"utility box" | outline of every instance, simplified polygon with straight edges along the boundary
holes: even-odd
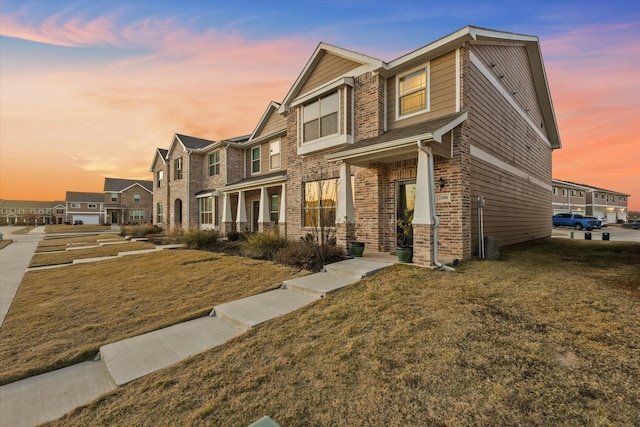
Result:
[[[610,233],[606,232],[605,231],[602,235],[602,240],[605,241],[609,241],[610,239]]]
[[[585,240],[592,240],[592,233],[590,232],[585,232],[584,236]]]
[[[500,256],[500,252],[498,242],[496,238],[489,236],[484,236],[485,255],[485,259],[492,260],[498,260]]]

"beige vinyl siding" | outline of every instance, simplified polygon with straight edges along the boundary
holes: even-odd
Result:
[[[266,136],[275,134],[281,131],[286,131],[286,120],[282,115],[278,114],[273,110],[264,124],[257,135],[254,136],[255,140],[262,136]]]
[[[473,129],[473,137],[472,144],[495,157],[551,185],[551,149],[513,108],[508,102],[475,67],[471,64],[468,78],[474,90],[468,94],[469,110],[469,119]]]
[[[473,90],[464,93],[464,104],[469,112],[468,122],[471,146],[483,151],[510,166],[536,179],[531,180],[511,173],[475,157],[471,156],[471,199],[472,245],[477,249],[477,199],[479,195],[485,197],[484,220],[485,236],[495,237],[501,246],[551,236],[552,198],[551,149],[531,127],[529,123],[521,116],[472,63],[465,67],[465,80]],[[520,78],[528,82],[531,78],[527,75]],[[495,46],[497,49],[510,48],[506,46]],[[539,185],[540,181],[549,187]]]
[[[550,191],[540,186],[532,184],[525,179],[513,175],[501,170],[490,164],[472,157],[471,162],[471,203],[472,247],[477,248],[478,231],[477,224],[477,196],[482,195],[485,200],[485,207],[483,211],[484,223],[484,235],[495,237],[500,246],[508,245],[539,238],[549,237],[551,233],[551,217],[553,213]]]
[[[247,171],[247,177],[259,175],[264,175],[279,171],[285,171],[287,167],[287,146],[286,148],[287,139],[286,135],[281,137],[268,140],[260,144],[260,152],[261,156],[260,161],[261,169],[260,173],[254,174],[253,175],[251,167],[252,163],[251,158],[251,153],[253,148],[247,150],[247,158],[246,163]],[[280,169],[270,170],[270,142],[279,139],[280,139],[280,147],[281,165]]]
[[[537,99],[529,61],[525,47],[521,46],[491,45],[483,45],[471,45],[471,49],[493,73],[503,86],[508,93],[517,92],[513,97],[522,106],[523,110],[529,109],[528,113],[532,119],[534,123],[540,123],[544,121]],[[494,67],[490,66],[495,63]]]
[[[360,66],[361,64],[345,58],[329,53],[324,53],[321,57],[311,73],[297,94],[303,94],[323,85]]]
[[[417,123],[437,117],[453,113],[456,111],[456,86],[455,51],[439,57],[430,62],[430,111],[409,118],[396,121],[396,77],[392,76],[387,79],[387,117],[388,129],[392,129]]]

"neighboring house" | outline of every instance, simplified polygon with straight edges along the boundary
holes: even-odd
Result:
[[[154,175],[154,224],[164,227],[197,227],[203,229],[216,229],[226,234],[232,230],[249,231],[261,231],[284,226],[284,200],[287,162],[286,153],[286,123],[284,117],[276,112],[280,105],[272,101],[267,108],[252,134],[220,141],[214,141],[175,134],[169,149],[157,149],[152,164],[151,171]]]
[[[44,225],[49,224],[62,223],[65,215],[63,202],[40,201],[4,200],[0,200],[0,225],[22,225],[33,224]]]
[[[66,211],[66,222],[83,221],[84,224],[99,224],[105,222],[104,207],[104,201],[105,197],[104,193],[77,192],[67,191],[65,199]]]
[[[619,221],[627,222],[628,213],[628,200],[629,194],[622,193],[591,186],[586,184],[581,184],[562,180],[554,179],[552,192],[553,214],[557,213],[570,212],[606,218],[609,223],[615,223]]]
[[[113,224],[134,224],[148,222],[152,222],[153,212],[153,181],[112,178],[106,177],[104,184],[104,194],[103,198],[105,215],[105,222]]]
[[[217,142],[175,135],[169,150],[157,150],[151,169],[154,174],[154,222],[171,226],[206,226],[207,212],[213,213],[213,227],[226,233],[233,229],[263,230],[276,225],[292,239],[307,236],[322,219],[336,226],[336,237],[340,246],[353,239],[356,225],[366,233],[359,237],[371,251],[393,251],[397,243],[397,220],[413,214],[413,234],[414,262],[421,265],[434,265],[438,253],[444,259],[469,258],[478,248],[478,199],[484,199],[483,233],[496,238],[501,246],[551,236],[551,154],[561,143],[537,37],[467,27],[390,62],[322,43],[318,46],[281,103],[270,104],[251,137]],[[220,177],[214,180],[207,172],[212,164],[210,155],[219,150]],[[201,200],[212,196],[214,209]]]

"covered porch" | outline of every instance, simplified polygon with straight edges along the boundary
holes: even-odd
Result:
[[[366,242],[366,253],[378,252],[382,254],[394,253],[398,242],[398,220],[413,215],[412,232],[407,243],[413,247],[413,263],[425,266],[438,265],[462,257],[461,251],[449,242],[462,240],[462,229],[455,230],[460,220],[462,180],[459,165],[454,159],[454,129],[467,118],[466,112],[452,115],[389,131],[379,136],[358,142],[326,157],[328,161],[340,163],[340,175],[336,213],[336,238],[339,244],[346,247],[348,242],[357,240]],[[351,176],[355,177],[353,187],[349,185]],[[441,243],[437,247],[432,243],[436,240]],[[442,219],[446,227],[439,227]],[[440,249],[445,249],[441,255],[437,254]]]

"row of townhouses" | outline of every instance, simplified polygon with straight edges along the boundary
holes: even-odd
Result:
[[[44,224],[55,224],[70,223],[81,221],[86,224],[117,224],[152,222],[153,185],[151,181],[111,178],[105,178],[104,185],[104,191],[100,193],[67,191],[65,201],[56,201],[50,202],[44,201],[0,200],[0,225]]]
[[[623,223],[627,221],[628,215],[628,200],[629,194],[622,193],[582,184],[555,179],[553,181],[552,198],[553,214],[567,212],[606,218],[609,223]]]
[[[336,225],[336,241],[343,246],[353,238],[355,228],[366,231],[358,238],[374,251],[391,251],[396,245],[398,220],[412,214],[414,262],[429,266],[439,258],[471,258],[478,244],[478,199],[483,204],[484,234],[495,237],[501,246],[550,236],[549,218],[552,214],[552,151],[562,146],[537,37],[471,27],[467,27],[389,62],[324,43],[320,43],[281,102],[270,102],[250,135],[216,141],[175,134],[168,147],[156,149],[150,170],[153,174],[154,223],[166,228],[183,227],[213,228],[224,234],[234,230],[262,231],[277,228],[293,239],[305,236],[323,219]]]

